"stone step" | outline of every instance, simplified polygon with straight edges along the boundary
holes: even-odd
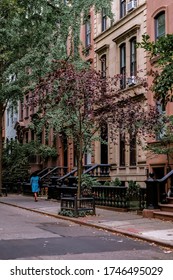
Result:
[[[161,211],[172,212],[173,212],[173,204],[162,204],[160,203],[158,204]]]
[[[167,200],[169,204],[173,204],[173,197],[167,197]]]
[[[173,221],[173,212],[163,211],[157,211],[159,210],[153,212],[153,217],[158,219],[170,221]]]

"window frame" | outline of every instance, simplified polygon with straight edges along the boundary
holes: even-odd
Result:
[[[120,75],[122,76],[120,80],[120,88],[122,89],[126,88],[126,43],[123,43],[119,46],[120,50]]]
[[[136,139],[136,135],[132,135],[132,133],[129,134],[130,139],[129,144],[129,162],[130,166],[136,166],[137,162],[137,151],[136,147],[137,143]]]
[[[131,78],[132,76],[136,76],[137,72],[137,57],[136,42],[136,37],[132,37],[134,38],[131,38],[130,43],[130,74]]]
[[[85,46],[86,48],[90,46],[91,44],[91,20],[89,15],[88,18],[85,24]]]
[[[25,118],[29,118],[29,95],[28,93],[25,97]]]
[[[126,15],[127,11],[126,6],[127,2],[126,4],[126,0],[120,0],[120,18],[122,18]]]
[[[102,10],[101,19],[101,31],[104,32],[107,28],[107,22],[106,9],[103,8]]]
[[[122,133],[120,133],[119,142],[119,163],[120,167],[125,167],[126,158],[125,147],[125,135]]]
[[[103,54],[100,59],[101,61],[101,76],[104,80],[106,78],[106,74],[107,66],[106,67],[107,59],[106,54]]]
[[[157,40],[161,37],[165,36],[166,32],[166,26],[165,15],[165,11],[163,11],[159,12],[154,18],[155,32],[155,40]],[[163,15],[164,17],[164,25],[163,23],[164,27],[164,32],[160,33],[159,32],[159,18],[160,20]]]

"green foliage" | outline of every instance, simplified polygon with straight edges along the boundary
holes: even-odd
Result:
[[[122,184],[121,180],[119,178],[115,178],[112,182],[111,180],[111,185],[116,186],[121,186]]]
[[[110,186],[111,184],[111,182],[109,181],[105,181],[104,184],[104,186]]]
[[[171,34],[167,34],[167,35],[160,38],[157,41],[153,42],[150,41],[150,37],[147,35],[143,35],[142,43],[138,43],[138,47],[142,47],[143,48],[148,52],[151,62],[154,67],[149,73],[154,79],[153,78],[153,83],[151,87],[151,89],[155,94],[155,98],[165,104],[169,101],[173,101],[172,88],[173,90],[173,35]]]
[[[106,181],[104,184],[106,187],[106,185],[109,186],[121,186],[122,184],[121,180],[119,178],[115,178],[115,179],[109,182],[110,181]]]
[[[58,214],[63,216],[74,217],[75,216],[73,211],[71,210],[63,210],[58,213]]]
[[[41,158],[45,160],[45,159],[50,158],[56,158],[57,156],[57,150],[55,148],[45,145],[41,145],[37,148],[39,149],[35,152],[42,157]]]
[[[155,130],[157,137],[157,141],[149,143],[146,147],[146,150],[150,151],[152,154],[156,154],[158,155],[160,154],[165,155],[167,156],[168,164],[169,165],[170,158],[173,158],[173,116],[165,116],[164,119],[162,118],[159,126],[156,126]]]
[[[2,114],[0,116],[0,123],[2,123],[2,118],[9,101],[16,104],[19,99],[23,100],[23,94],[30,90],[32,90],[41,78],[55,69],[54,60],[64,59],[76,61],[79,55],[81,15],[83,15],[85,21],[91,7],[95,7],[96,12],[100,12],[102,8],[106,8],[107,15],[111,17],[111,0],[107,1],[99,0],[87,0],[89,1],[80,0],[70,1],[66,2],[62,0],[36,0],[32,1],[24,0],[1,0],[0,3],[0,109]],[[0,191],[1,189],[2,145],[2,130],[0,127]],[[69,39],[68,49],[69,51],[67,54],[67,39]],[[74,46],[78,51],[74,53]]]
[[[63,210],[61,211],[57,214],[64,216],[72,217],[76,217],[74,212],[75,211],[69,210]],[[84,217],[89,215],[93,215],[93,211],[86,210],[82,210],[78,212],[78,216],[77,217]]]
[[[88,174],[82,174],[81,179],[81,195],[86,197],[91,196],[92,196],[92,187],[100,185],[96,178],[93,177]]]
[[[128,186],[127,190],[126,195],[129,200],[135,199],[139,199],[140,189],[140,185],[135,182],[136,181],[131,180],[128,182]]]
[[[88,186],[95,187],[93,186],[98,186],[99,184],[99,183],[96,178],[88,174],[82,174],[81,179],[82,179],[81,182],[82,187]]]
[[[17,181],[19,178],[23,180],[27,179],[29,175],[28,170],[29,172],[30,164],[30,158],[32,158],[32,156],[39,155],[41,156],[42,160],[46,160],[49,157],[53,157],[53,158],[57,156],[57,152],[56,149],[45,145],[41,145],[38,143],[33,141],[29,143],[23,144],[18,143],[15,141],[11,141],[11,142],[7,144],[3,151],[3,176],[4,180],[6,180],[10,178],[11,181]]]
[[[61,0],[48,1],[46,0],[37,0],[31,1],[25,0],[21,1],[17,0],[1,0],[0,3],[0,59],[0,102],[5,102],[10,99],[11,101],[21,98],[24,91],[27,90],[34,85],[38,81],[40,77],[51,71],[54,67],[53,61],[59,59],[67,59],[73,52],[73,38],[75,38],[75,46],[79,49],[80,41],[80,36],[81,14],[85,18],[91,7],[94,7],[97,12],[100,12],[102,8],[106,8],[107,15],[111,17],[111,0],[107,1],[94,0],[86,1],[79,0],[71,1],[67,4]],[[69,47],[70,51],[67,54],[67,37],[72,36]],[[15,80],[9,80],[10,75],[15,75]],[[32,70],[29,75],[26,69]],[[79,53],[77,55],[79,59]]]

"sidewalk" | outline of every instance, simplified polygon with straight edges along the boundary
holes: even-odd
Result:
[[[0,197],[0,203],[6,204],[39,213],[70,221],[86,226],[90,226],[120,234],[126,235],[126,236],[155,243],[162,246],[168,247],[173,249],[173,223],[168,221],[164,221],[156,219],[143,218],[143,217],[132,212],[119,212],[111,210],[96,208],[96,216],[89,216],[85,217],[73,218],[57,215],[60,210],[60,203],[54,200],[48,200],[44,197],[39,197],[39,201],[35,203],[33,197],[21,195],[9,194],[7,197]]]

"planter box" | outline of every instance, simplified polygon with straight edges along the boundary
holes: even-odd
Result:
[[[81,211],[82,212],[86,213],[90,212],[93,215],[95,215],[95,201],[93,197],[82,197],[79,199],[78,200],[76,194],[74,197],[62,196],[61,197],[61,212],[65,214],[65,212],[67,213],[68,211],[73,213],[73,216],[77,217],[80,216]]]

